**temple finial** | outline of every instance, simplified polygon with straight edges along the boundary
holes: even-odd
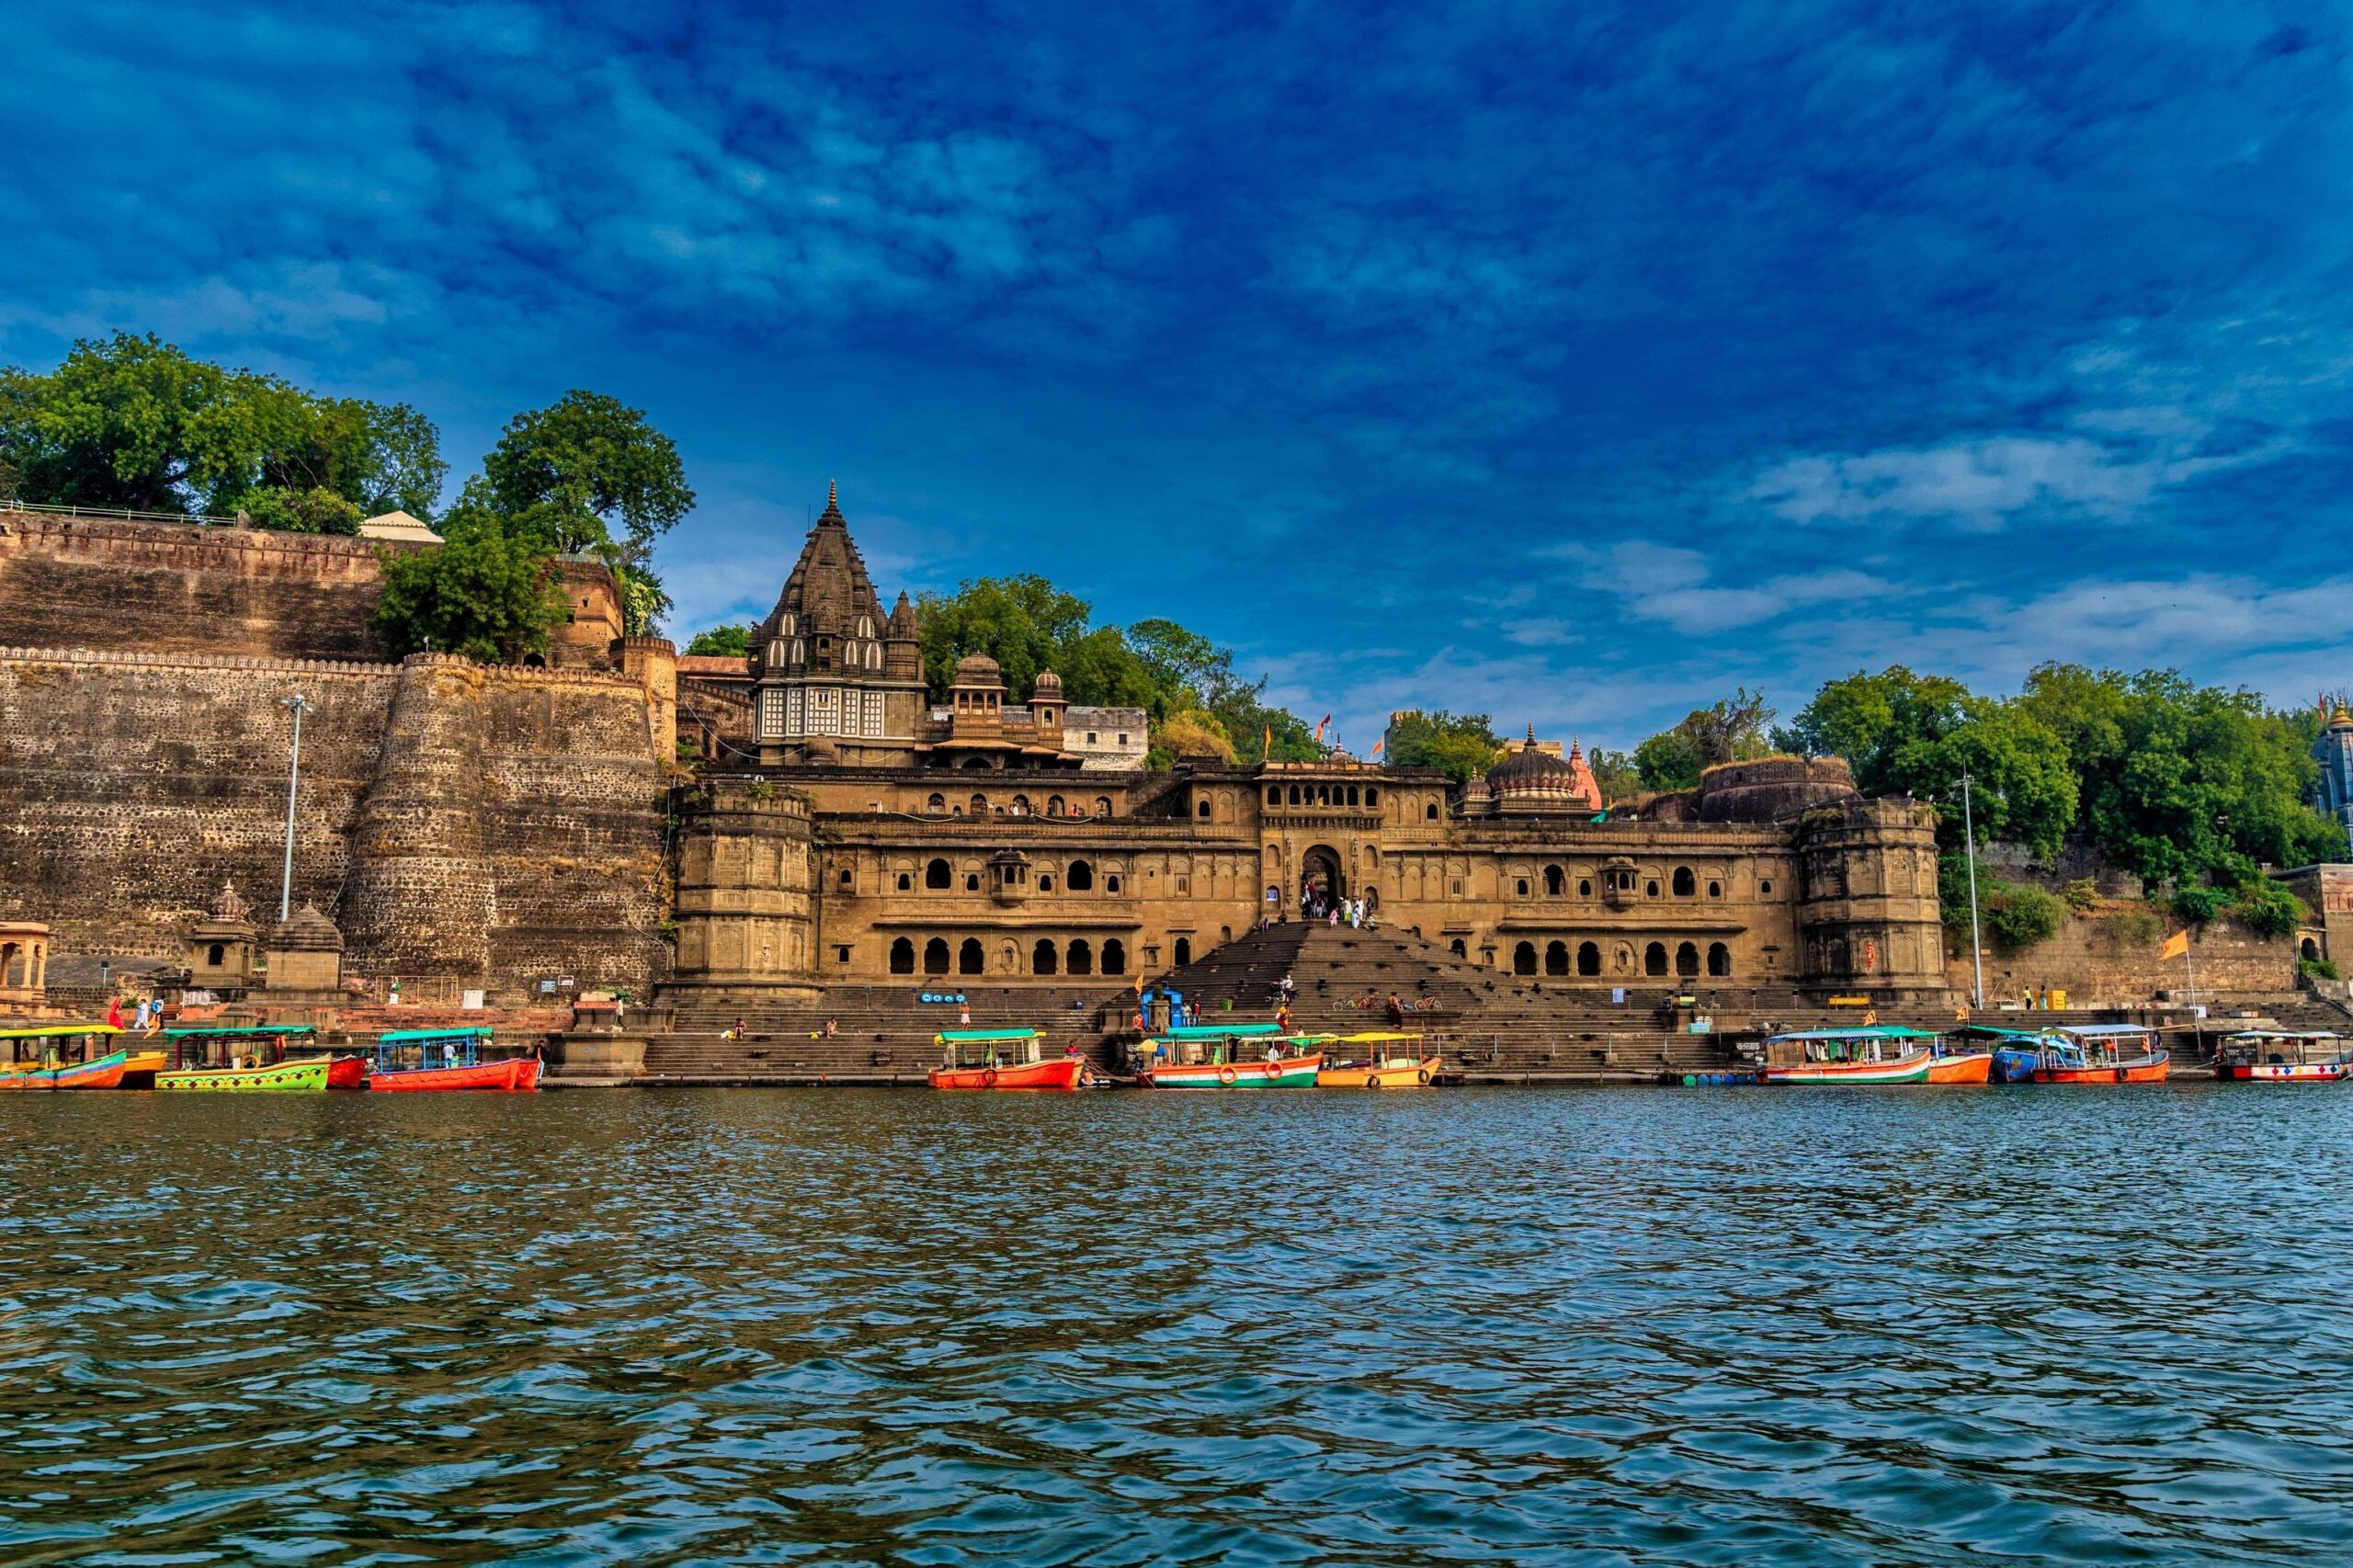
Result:
[[[829,510],[837,507],[837,487],[835,482],[829,479],[828,487],[828,505]]]

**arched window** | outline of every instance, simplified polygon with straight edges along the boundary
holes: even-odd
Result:
[[[1513,954],[1513,970],[1516,974],[1531,975],[1537,972],[1537,953],[1532,942],[1521,941],[1516,945]]]
[[[1192,961],[1192,952],[1189,938],[1178,936],[1174,941],[1174,964],[1178,967],[1189,965]]]
[[[895,974],[913,974],[915,967],[915,954],[912,940],[903,937],[894,941],[890,950],[889,964],[890,972]]]
[[[1199,819],[1206,820],[1211,816],[1211,804],[1209,799],[1205,798],[1198,801],[1197,815]]]
[[[927,799],[926,809],[928,812],[935,814],[944,812],[946,809],[946,802],[942,794],[933,793]]]
[[[2302,939],[2300,946],[2300,956],[2305,960],[2317,961],[2321,956],[2317,941],[2308,937]],[[215,945],[212,960],[216,965],[221,961],[219,946]]]
[[[1353,807],[1361,804],[1359,786],[1349,786],[1347,791],[1347,803]]]
[[[1464,939],[1458,937],[1451,940],[1449,944],[1449,950],[1456,959],[1461,960],[1467,958],[1467,950]]]
[[[1101,955],[1101,972],[1106,975],[1120,975],[1125,973],[1125,954],[1123,943],[1119,938],[1108,938],[1104,941]]]
[[[1367,787],[1364,792],[1364,802],[1367,807],[1377,806],[1379,800],[1379,792],[1377,788]]]
[[[1527,878],[1518,878],[1516,882],[1516,891],[1518,897],[1529,897],[1530,884]]]
[[[1280,786],[1268,786],[1267,792],[1267,804],[1279,806],[1282,802]]]
[[[1760,881],[1760,895],[1770,895],[1773,888],[1772,882],[1768,878]]]
[[[1089,943],[1084,939],[1074,939],[1068,945],[1066,970],[1070,975],[1087,975],[1093,973],[1093,955]]]
[[[924,971],[927,974],[946,974],[949,969],[949,952],[948,942],[944,938],[935,937],[926,942],[924,954]]]
[[[972,815],[985,815],[989,809],[987,798],[983,794],[974,793],[968,801],[968,810]]]
[[[1116,894],[1121,891],[1121,879],[1115,873],[1107,875],[1106,881],[1106,891],[1110,893]]]
[[[1694,977],[1699,974],[1700,966],[1699,953],[1695,944],[1688,942],[1678,944],[1675,957],[1676,973],[1682,977]]]
[[[949,862],[943,858],[934,858],[927,863],[925,875],[925,886],[931,890],[945,890],[952,887],[952,876]]]
[[[897,874],[896,882],[897,891],[911,891],[912,885],[912,877],[910,873],[902,872]]]
[[[1543,873],[1547,897],[1559,897],[1563,893],[1565,880],[1562,869],[1557,866],[1547,866]]]
[[[1048,797],[1047,809],[1047,815],[1051,817],[1059,817],[1064,814],[1065,805],[1064,799],[1057,794]]]
[[[1083,860],[1070,862],[1065,874],[1065,885],[1070,891],[1078,892],[1091,891],[1095,882],[1090,864]]]
[[[1707,971],[1711,977],[1729,977],[1732,972],[1731,956],[1726,944],[1719,942],[1711,944],[1707,957]]]
[[[1685,898],[1696,896],[1696,879],[1688,867],[1677,867],[1673,873],[1672,883],[1673,895]]]
[[[210,944],[208,950],[208,965],[217,967],[223,963],[225,956],[225,945],[219,943]],[[2313,946],[2308,938],[2306,944],[2308,949]],[[2307,956],[2317,957],[2316,950]]]
[[[1295,806],[1302,805],[1302,797],[1301,788],[1297,785],[1291,785],[1289,790],[1289,804]]]
[[[1592,894],[1592,884],[1590,879],[1580,879],[1578,882],[1578,897],[1583,898],[1590,898]]]
[[[1569,972],[1569,953],[1564,942],[1556,940],[1548,944],[1544,957],[1544,967],[1546,974],[1555,976],[1566,976]]]
[[[1721,881],[1712,880],[1707,883],[1707,896],[1712,899],[1721,899],[1722,895],[1722,889]]]
[[[1580,976],[1593,977],[1601,974],[1601,953],[1597,944],[1590,941],[1580,943],[1577,952],[1577,971]]]
[[[1434,801],[1426,805],[1426,821],[1438,821],[1439,814],[1438,804]]]
[[[984,970],[984,950],[979,938],[967,937],[961,945],[958,957],[958,970],[960,973],[968,975],[983,973]]]
[[[965,877],[964,887],[967,892],[978,892],[981,888],[981,880],[978,872],[968,872]]]
[[[1660,882],[1653,878],[1646,882],[1646,896],[1656,899],[1660,894]]]
[[[1659,977],[1668,973],[1668,954],[1664,943],[1654,941],[1646,947],[1644,954],[1644,971],[1647,976]]]
[[[1052,938],[1040,938],[1035,944],[1032,955],[1032,971],[1039,975],[1051,976],[1056,974],[1058,964],[1058,952]]]
[[[1098,797],[1096,801],[1096,815],[1108,818],[1113,814],[1112,801],[1108,797]]]
[[[1011,802],[1012,814],[1025,816],[1030,814],[1031,807],[1029,798],[1024,794],[1016,794]]]

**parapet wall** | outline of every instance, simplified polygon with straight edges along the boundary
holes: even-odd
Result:
[[[382,589],[377,541],[176,523],[105,519],[0,510],[0,630],[17,645],[256,657],[374,661],[383,653],[367,628]]]
[[[293,896],[335,915],[346,932],[348,973],[445,976],[510,994],[543,976],[642,989],[667,968],[661,938],[663,809],[654,707],[644,686],[618,676],[484,667],[444,655],[420,655],[402,665],[172,653],[0,649],[0,916],[49,920],[61,950],[180,958],[183,934],[226,877],[260,910],[274,914],[282,850],[290,722],[280,701],[298,687],[314,706],[305,719]]]

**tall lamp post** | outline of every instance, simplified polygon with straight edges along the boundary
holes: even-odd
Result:
[[[1973,975],[1972,1011],[1982,1011],[1984,1005],[1977,883],[1974,869],[1973,842],[1973,821],[1971,803],[1972,776],[1964,769],[1959,778],[1964,811],[1964,846],[1971,908],[1972,971]]]
[[[291,751],[281,886],[280,924],[284,924],[290,918],[290,883],[293,860],[302,717],[313,705],[298,690],[280,702],[292,715]]]

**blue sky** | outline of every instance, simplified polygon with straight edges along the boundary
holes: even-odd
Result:
[[[0,109],[0,359],[46,367],[74,336],[130,327],[323,388],[414,402],[440,422],[456,483],[510,414],[584,385],[642,405],[680,444],[702,505],[662,551],[686,632],[768,607],[831,477],[885,594],[1006,570],[1040,570],[1120,620],[1166,614],[1232,643],[1311,720],[1331,710],[1359,750],[1392,706],[1447,706],[1620,747],[1745,682],[1793,712],[1823,678],[1900,660],[2006,688],[2042,658],[2167,665],[2293,702],[2352,680],[2353,568],[2341,560],[2353,457],[2347,28],[2338,8],[2237,4],[1245,6],[811,6],[662,16],[654,6],[350,3],[330,8],[18,3],[0,16],[12,81]]]

